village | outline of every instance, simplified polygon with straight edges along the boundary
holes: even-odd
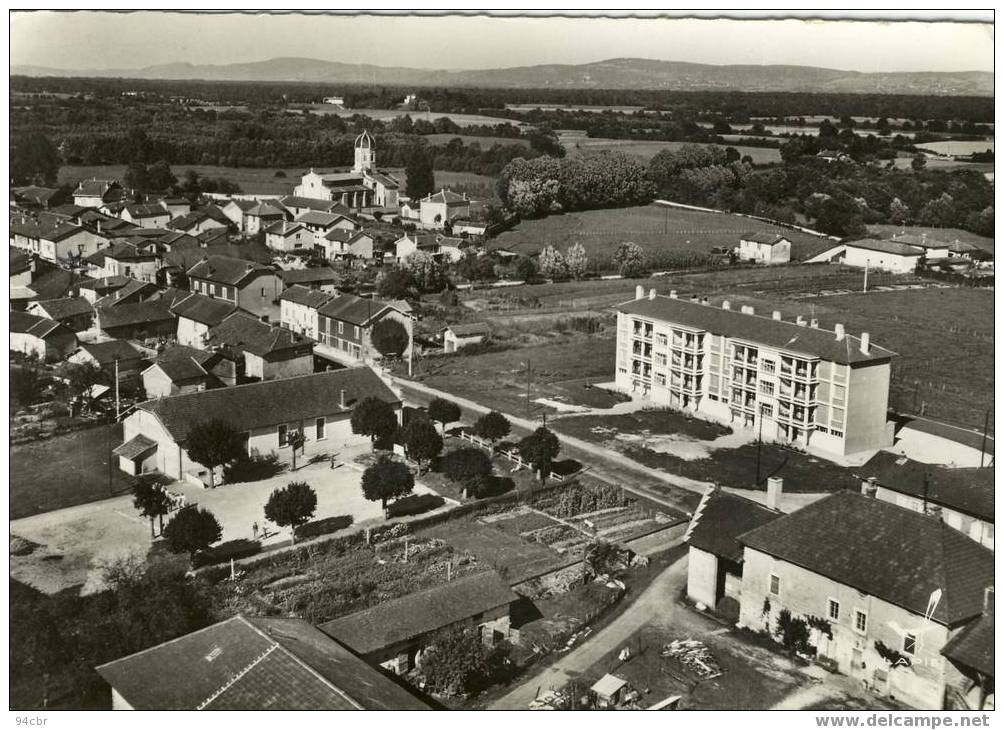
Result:
[[[24,661],[11,681],[12,706],[40,709],[691,710],[988,710],[994,707],[993,237],[904,215],[898,223],[858,222],[856,233],[835,235],[822,214],[797,218],[707,207],[649,182],[597,204],[555,203],[588,193],[561,189],[550,202],[527,202],[549,185],[575,187],[575,175],[654,179],[654,166],[625,173],[606,154],[515,159],[488,183],[434,171],[431,158],[401,166],[381,163],[393,135],[356,117],[349,166],[305,165],[275,172],[265,193],[137,183],[137,174],[38,179],[10,187],[10,565],[12,615],[24,622]],[[687,172],[757,164],[694,145],[662,158],[682,190]],[[784,163],[818,169],[870,165],[824,149]],[[315,102],[345,113],[348,96],[335,85]],[[430,110],[418,91],[395,99],[395,110]],[[969,169],[969,185],[993,187],[993,180]],[[534,167],[569,165],[545,181]],[[42,649],[44,635],[67,644],[58,651]]]

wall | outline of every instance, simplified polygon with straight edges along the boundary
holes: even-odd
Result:
[[[690,545],[688,558],[687,597],[695,603],[702,603],[706,606],[713,609],[717,604],[717,589],[718,561],[717,556]]]
[[[744,551],[744,566],[739,624],[756,631],[765,628],[765,622],[773,631],[781,608],[787,608],[793,616],[828,618],[828,600],[839,601],[839,618],[830,622],[833,639],[812,630],[819,655],[834,659],[840,672],[863,681],[874,682],[876,669],[889,672],[889,684],[879,688],[912,706],[924,709],[939,709],[942,704],[947,661],[939,653],[950,635],[947,627],[851,587],[747,547]],[[892,649],[903,653],[903,633],[910,630],[917,635],[917,648],[910,667],[891,668],[875,651],[875,642],[880,641]],[[867,615],[866,631],[861,635],[854,629],[855,609],[863,610]],[[780,578],[779,597],[769,594],[769,577],[772,573]],[[766,619],[762,613],[765,598],[769,598],[771,609]]]
[[[317,321],[317,310],[298,303],[286,300],[280,300],[280,321],[283,326],[295,332],[306,335],[314,340],[318,340]],[[325,291],[325,286],[320,289]]]
[[[859,248],[849,245],[845,249],[844,257],[842,263],[846,265],[864,268],[867,264],[868,268],[888,271],[894,273],[912,273],[915,269],[920,254],[907,256],[880,252]]]
[[[202,350],[205,349],[205,338],[209,331],[209,326],[205,324],[180,316],[177,320],[177,339],[179,344]]]
[[[174,383],[159,367],[153,366],[141,373],[146,397],[150,399],[168,396],[202,391],[206,389],[205,381],[179,384]]]
[[[867,450],[875,450],[893,445],[890,432],[886,425],[891,366],[888,362],[868,365],[851,366],[847,392],[846,426],[844,438],[845,449],[844,453],[851,454]]]
[[[238,291],[238,306],[259,317],[267,317],[267,321],[278,321],[280,317],[280,308],[277,300],[284,288],[284,284],[279,276],[269,272],[262,272],[247,281]]]
[[[907,425],[897,433],[896,451],[905,455],[911,459],[923,463],[947,465],[957,467],[977,467],[989,465],[993,459],[993,448],[985,456],[980,450],[955,441],[921,431],[912,429]]]
[[[261,380],[269,380],[313,373],[313,358],[312,350],[306,354],[290,357],[276,356],[275,359],[262,357],[250,352],[244,352],[245,376],[249,378],[257,378]]]
[[[987,522],[967,514],[942,506],[942,519],[949,526],[959,531],[992,550],[994,549],[994,526],[992,522]],[[883,500],[919,513],[924,513],[924,504],[921,498],[895,491],[879,485],[877,490],[876,497]]]

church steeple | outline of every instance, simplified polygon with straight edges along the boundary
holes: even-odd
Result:
[[[354,172],[363,172],[372,170],[376,164],[376,156],[373,137],[365,130],[355,139],[354,148]]]

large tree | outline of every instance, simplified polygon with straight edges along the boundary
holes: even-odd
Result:
[[[280,526],[291,526],[292,542],[296,542],[296,529],[313,517],[317,506],[317,497],[315,492],[306,482],[291,482],[287,486],[272,492],[264,508],[264,514],[267,519]]]
[[[36,132],[31,132],[12,139],[10,153],[10,177],[14,183],[25,185],[52,185],[57,182],[60,160],[59,152],[46,135]]]
[[[411,272],[399,266],[393,266],[383,271],[379,277],[376,284],[377,294],[382,297],[392,299],[402,299],[408,296],[414,284]]]
[[[163,517],[169,513],[171,500],[163,486],[148,478],[140,477],[134,483],[132,489],[134,507],[139,511],[142,516],[150,519],[151,539],[155,537],[154,525],[155,519],[159,519],[161,532],[164,533]]]
[[[585,276],[588,268],[588,258],[584,247],[579,243],[575,243],[568,248],[565,254],[565,261],[568,275],[577,280]]]
[[[362,490],[365,498],[370,501],[380,501],[382,508],[386,510],[388,499],[394,499],[408,495],[412,492],[414,485],[414,477],[407,465],[386,455],[382,455],[364,471],[362,478]]]
[[[291,450],[292,466],[292,470],[296,471],[297,466],[296,459],[297,451],[302,451],[305,445],[307,438],[303,431],[299,429],[294,429],[287,432],[287,442]]]
[[[511,659],[511,645],[506,640],[494,646],[486,645],[475,628],[456,625],[438,633],[424,653],[421,666],[419,671],[429,690],[443,696],[472,696],[492,685],[512,676],[514,665]]]
[[[407,329],[400,321],[385,316],[373,326],[371,333],[371,340],[374,346],[380,354],[386,357],[399,357],[407,350],[410,340]]]
[[[236,459],[245,453],[245,447],[242,435],[228,422],[220,418],[214,418],[194,424],[189,431],[185,441],[187,454],[191,460],[206,467],[210,473],[210,488],[215,486],[215,469]]]
[[[493,469],[491,458],[484,450],[476,447],[462,447],[444,455],[440,461],[440,468],[443,474],[452,480],[464,485],[469,495],[480,496],[481,487],[492,473]]]
[[[434,458],[443,450],[443,440],[430,420],[419,412],[415,412],[401,432],[401,439],[408,457],[419,463],[419,473],[421,473],[422,464]]]
[[[528,436],[521,440],[518,446],[519,453],[522,459],[530,464],[539,477],[542,485],[544,484],[551,468],[553,461],[560,451],[560,443],[555,434],[545,427],[541,426]]]
[[[429,403],[428,410],[428,414],[430,419],[441,424],[445,436],[445,424],[457,421],[461,418],[461,411],[460,406],[453,402],[443,398],[436,397]]]
[[[163,534],[171,551],[177,553],[188,552],[193,564],[198,551],[206,549],[222,538],[222,528],[218,521],[212,513],[195,505],[190,505],[179,510],[163,530]]]
[[[406,194],[413,201],[413,205],[431,193],[435,188],[435,183],[432,157],[427,149],[423,147],[413,150],[407,157],[405,166],[406,186]]]
[[[615,250],[613,256],[613,262],[622,276],[626,278],[635,278],[641,276],[643,272],[645,261],[644,252],[641,246],[634,242],[626,241],[619,244]]]
[[[509,435],[511,431],[511,425],[508,419],[501,413],[497,411],[492,411],[483,415],[475,422],[473,430],[476,435],[482,438],[487,439],[492,443],[492,451],[494,452],[495,445],[497,441]]]
[[[361,400],[354,408],[349,421],[354,434],[369,436],[374,447],[378,441],[384,441],[392,436],[398,427],[397,416],[392,406],[376,397],[371,396]]]

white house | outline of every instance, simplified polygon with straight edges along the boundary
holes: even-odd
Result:
[[[745,234],[739,241],[738,256],[740,260],[753,262],[767,265],[789,263],[791,256],[791,241],[780,234],[759,232]]]
[[[318,341],[318,309],[336,296],[336,294],[318,290],[312,290],[304,286],[296,284],[287,288],[280,296],[281,320],[282,326]]]
[[[370,367],[358,367],[166,397],[140,403],[123,422],[124,443],[113,451],[119,458],[119,467],[128,473],[158,472],[175,479],[184,479],[188,474],[201,483],[209,483],[208,470],[190,459],[185,449],[186,440],[193,426],[210,417],[224,418],[243,435],[248,452],[277,453],[283,461],[290,458],[288,435],[293,430],[301,431],[307,438],[303,451],[305,457],[342,448],[349,445],[368,443],[368,437],[352,434],[350,418],[354,406],[367,397],[377,397],[400,412],[401,400]]]
[[[78,342],[74,331],[60,322],[19,311],[10,311],[9,316],[9,348],[11,352],[19,352],[25,355],[36,357],[40,360],[48,362],[61,360],[74,351],[77,347]]]
[[[178,344],[202,350],[206,348],[210,329],[219,324],[238,308],[233,302],[211,297],[196,293],[192,293],[174,304],[170,311],[178,318],[177,338]]]
[[[467,198],[466,194],[461,195],[446,189],[442,189],[437,193],[429,195],[420,201],[419,216],[420,225],[425,228],[442,229],[449,220],[469,218],[471,210],[471,203]]]
[[[120,217],[124,220],[144,228],[161,228],[166,226],[173,217],[171,211],[163,203],[151,203],[149,204],[129,204],[122,209]]]
[[[896,241],[877,239],[864,239],[844,244],[844,253],[841,261],[844,265],[886,271],[899,274],[913,273],[925,251],[920,248]]]
[[[275,223],[264,229],[265,237],[265,245],[272,250],[285,252],[296,251],[308,252],[312,250],[315,238],[314,234],[305,224],[297,222],[291,222],[283,220]]]
[[[473,344],[482,343],[490,334],[490,329],[487,323],[483,322],[456,323],[443,329],[443,338],[444,352],[448,353],[455,352],[462,347]]]

